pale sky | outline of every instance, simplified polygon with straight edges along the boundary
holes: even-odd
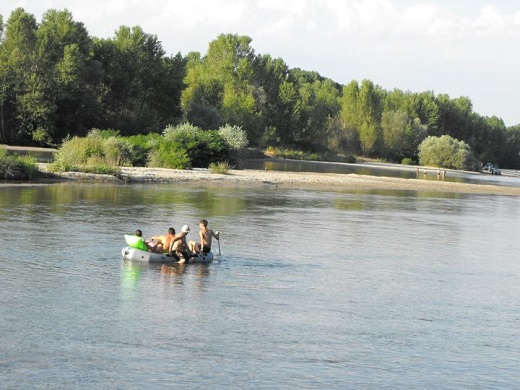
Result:
[[[341,84],[368,79],[387,90],[398,89],[415,92],[432,91],[436,94],[447,94],[452,98],[467,96],[473,101],[474,111],[484,116],[497,115],[508,126],[520,124],[520,45],[520,2],[513,0],[429,0],[421,1],[399,0],[68,0],[1,0],[0,10],[5,22],[14,9],[22,7],[40,22],[43,13],[50,9],[68,9],[76,21],[83,22],[90,35],[102,38],[112,37],[119,26],[141,26],[146,33],[157,35],[168,55],[187,54],[191,51],[206,53],[209,43],[222,33],[250,36],[255,54],[267,54],[284,60],[290,68],[299,68],[316,72]]]

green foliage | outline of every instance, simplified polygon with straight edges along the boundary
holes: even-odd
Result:
[[[357,161],[356,157],[351,155],[350,155],[346,157],[345,160],[346,163],[356,163]]]
[[[419,162],[421,165],[463,170],[477,170],[477,162],[469,146],[463,141],[457,140],[447,135],[439,137],[435,137],[431,136],[425,139],[419,146]]]
[[[103,163],[99,163],[94,165],[86,166],[82,168],[81,172],[96,174],[101,174],[116,175],[120,173],[121,172],[120,168],[112,166],[107,165]]]
[[[415,165],[414,159],[413,161],[411,158],[405,157],[407,158],[403,158],[401,162],[402,165]]]
[[[176,169],[188,169],[192,167],[192,164],[189,156],[186,150],[178,143],[172,140],[163,140],[158,146],[158,147],[150,151],[148,165],[150,167],[156,167]]]
[[[406,157],[416,157],[418,145],[425,139],[427,132],[425,126],[421,125],[419,118],[411,119],[404,111],[384,111],[382,117],[381,124],[383,132],[383,138],[386,150],[385,158],[394,161],[398,161]]]
[[[29,180],[33,178],[38,171],[38,170],[35,158],[24,156],[18,156],[8,155],[6,150],[0,147],[0,179],[15,180]]]
[[[244,148],[248,145],[248,141],[246,132],[239,126],[224,125],[226,126],[219,128],[218,133],[224,140],[231,149],[235,150],[239,150]]]
[[[144,129],[148,131],[157,131],[180,115],[180,94],[182,90],[182,79],[184,75],[184,59],[180,56],[165,58],[165,53],[157,36],[145,33],[140,26],[131,27],[122,26],[116,31],[114,39],[107,39],[95,40],[93,46],[93,57],[102,67],[103,71],[102,76],[100,97],[102,104],[100,113],[105,125],[122,130],[122,134],[127,135],[137,134]]]
[[[313,161],[319,161],[323,160],[321,156],[316,153],[309,153],[301,151],[282,148],[278,148],[270,146],[265,150],[265,154],[269,156],[274,157],[288,159],[300,160]]]
[[[227,162],[219,162],[217,163],[210,163],[209,166],[211,173],[216,174],[226,174],[231,168],[230,164]]]
[[[208,167],[210,163],[231,160],[230,148],[217,131],[205,131],[188,123],[184,123],[177,126],[169,126],[163,131],[164,140],[157,149],[152,150],[150,157],[149,166],[156,166],[183,169],[194,167]]]
[[[131,165],[132,161],[133,149],[130,143],[118,136],[112,136],[110,131],[102,131],[94,129],[85,138],[74,137],[63,142],[54,157],[54,161],[51,165],[51,170],[58,171],[92,171],[93,167],[98,171],[106,170],[105,166],[109,167]]]
[[[242,142],[237,133],[231,135],[220,132],[226,143],[222,148],[217,137],[207,135],[224,125],[242,129],[250,145],[264,148],[270,145],[299,150],[304,154],[314,152],[348,155],[360,154],[392,161],[417,158],[418,146],[427,135],[436,136],[448,135],[468,144],[479,159],[520,169],[516,131],[509,131],[500,118],[485,118],[475,113],[469,97],[450,98],[447,94],[436,95],[431,91],[416,93],[395,89],[388,92],[369,80],[353,81],[343,86],[312,71],[290,69],[281,58],[255,54],[250,37],[223,33],[210,43],[206,53],[191,53],[167,57],[158,36],[146,33],[140,26],[122,26],[108,40],[91,37],[83,24],[74,20],[70,11],[50,10],[44,13],[40,23],[22,8],[16,8],[4,25],[0,20],[0,142],[16,145],[55,145],[65,139],[84,136],[92,128],[118,129],[102,131],[101,138],[115,137],[104,146],[90,146],[111,163],[146,165],[149,151],[157,162],[161,153],[177,155],[170,163],[179,166],[199,166],[228,154],[234,156]],[[164,140],[152,139],[146,141],[126,140],[131,152],[117,137],[147,133],[158,133],[170,123],[177,124],[186,119],[200,130],[210,130],[208,134],[193,136],[184,133],[178,140],[165,139],[181,144],[159,153]],[[298,158],[298,153],[286,152],[292,158]],[[61,166],[71,166],[62,160]]]
[[[150,133],[146,135],[141,134],[128,137],[125,138],[126,142],[131,146],[132,154],[132,166],[146,166],[148,162],[148,156],[152,149],[159,146],[163,138],[158,134],[154,133]]]

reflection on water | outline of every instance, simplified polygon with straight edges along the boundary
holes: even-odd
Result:
[[[13,155],[26,156],[31,157],[37,160],[37,162],[44,163],[49,163],[53,161],[55,150],[32,150],[28,151],[23,148],[19,149],[14,149],[10,148],[7,153]]]
[[[236,388],[517,388],[520,341],[518,336],[519,254],[520,199],[512,197],[396,191],[330,191],[236,186],[72,184],[0,186],[0,235],[3,239],[0,254],[0,344],[2,348],[0,380],[4,388],[159,388],[165,387],[223,389]],[[120,259],[124,233],[140,228],[149,236],[186,223],[191,225],[190,239],[197,238],[197,222],[202,217],[208,218],[210,227],[221,232],[221,253],[212,264],[168,265],[138,263]]]
[[[391,177],[437,181],[443,181],[465,183],[513,186],[520,186],[520,179],[518,176],[512,177],[498,176],[468,172],[450,170],[445,173],[436,169],[427,169],[408,166],[401,166],[393,164],[391,168],[386,164],[366,164],[358,163],[354,164],[308,161],[268,159],[253,159],[242,162],[241,168],[248,169],[302,172],[335,173],[338,174],[352,174]]]

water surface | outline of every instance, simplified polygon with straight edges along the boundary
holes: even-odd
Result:
[[[0,186],[0,231],[2,238],[0,278],[0,382],[6,388],[338,388],[517,388],[520,384],[520,332],[519,197],[381,191],[331,191],[291,190],[269,187],[220,186],[127,185],[60,183],[45,185]],[[120,259],[124,233],[140,228],[147,236],[189,223],[194,237],[199,218],[208,218],[211,227],[222,232],[221,254],[213,264],[180,266],[138,264]]]

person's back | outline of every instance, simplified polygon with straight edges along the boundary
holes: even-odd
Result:
[[[161,253],[165,253],[168,252],[170,247],[171,243],[175,236],[175,230],[173,227],[169,227],[167,235],[161,235],[152,237],[152,240],[156,240],[158,243],[157,248],[157,252]]]

